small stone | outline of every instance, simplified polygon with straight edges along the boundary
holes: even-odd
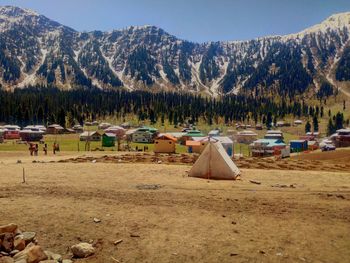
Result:
[[[236,256],[240,254],[237,253],[230,253],[230,256]]]
[[[71,248],[71,250],[74,256],[80,258],[85,258],[95,253],[95,249],[94,248],[91,244],[87,243],[78,243],[80,244],[73,245]]]
[[[17,164],[21,164],[23,162],[21,160],[17,160]]]
[[[24,240],[24,236],[22,235],[17,235],[16,237],[15,235],[14,242],[14,249],[21,251],[25,249],[26,245],[26,241]]]
[[[14,263],[15,261],[10,257],[6,256],[4,257],[0,257],[0,263]]]
[[[17,231],[18,226],[16,224],[12,223],[11,223],[7,225],[0,226],[0,234],[5,233],[15,233],[16,229]]]
[[[5,233],[3,237],[2,244],[3,251],[7,252],[8,253],[12,251],[13,250],[14,242],[14,234],[12,233]]]
[[[60,262],[62,261],[62,256],[59,254],[54,253],[50,251],[45,251],[45,253],[47,256],[48,260],[54,260]]]
[[[33,241],[36,236],[36,233],[34,232],[24,232],[22,233],[23,237],[24,241],[25,239],[26,244],[28,244]]]
[[[62,263],[73,263],[73,261],[69,259],[66,259],[62,260]]]
[[[96,218],[95,218],[92,220],[96,223],[100,223],[102,221],[100,219]]]
[[[114,242],[114,245],[117,245],[123,242],[123,240],[121,239],[117,240]]]

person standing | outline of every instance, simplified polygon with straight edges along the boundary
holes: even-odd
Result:
[[[47,144],[44,144],[43,150],[45,155],[47,155],[47,147],[48,149]]]

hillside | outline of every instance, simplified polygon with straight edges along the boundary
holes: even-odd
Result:
[[[216,95],[236,93],[244,91],[257,93],[276,92],[283,95],[308,94],[330,95],[338,85],[350,80],[350,41],[350,13],[345,13],[333,15],[321,23],[298,33],[284,36],[272,36],[246,41],[195,43],[179,39],[154,26],[131,27],[110,32],[95,31],[91,32],[78,32],[30,10],[9,6],[0,7],[0,83],[4,89],[11,90],[17,87],[26,87],[30,85],[53,85],[65,89],[81,86],[96,86],[100,88],[123,88],[130,89],[186,91]]]

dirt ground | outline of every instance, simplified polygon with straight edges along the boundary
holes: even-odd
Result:
[[[79,242],[92,240],[97,243],[97,253],[92,257],[76,262],[118,262],[160,262],[349,262],[350,256],[350,170],[334,172],[323,171],[322,164],[312,171],[260,169],[242,169],[242,179],[238,181],[212,181],[186,177],[191,164],[173,165],[153,163],[95,162],[56,162],[66,158],[77,158],[77,154],[62,155],[54,157],[36,157],[37,162],[33,164],[30,156],[0,152],[0,224],[15,222],[25,230],[37,232],[39,243],[47,249],[65,255],[69,246]],[[26,184],[21,183],[23,167],[26,173]],[[101,219],[101,223],[94,223],[93,217]],[[118,245],[112,243],[119,239],[124,241]],[[94,159],[103,158],[96,153]],[[261,182],[254,185],[250,180]]]

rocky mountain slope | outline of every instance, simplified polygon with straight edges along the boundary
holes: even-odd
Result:
[[[320,24],[307,29],[299,33],[283,36],[265,37],[248,41],[216,42],[198,44],[178,39],[159,28],[153,26],[131,27],[110,32],[79,32],[51,20],[33,11],[16,7],[6,6],[0,8],[0,83],[5,90],[32,85],[54,85],[64,89],[81,86],[89,86],[94,85],[101,88],[125,88],[129,90],[142,89],[203,92],[214,95],[236,93],[243,90],[258,93],[264,90],[276,90],[282,94],[292,94],[310,92],[330,93],[338,81],[350,81],[350,12],[333,15]]]

